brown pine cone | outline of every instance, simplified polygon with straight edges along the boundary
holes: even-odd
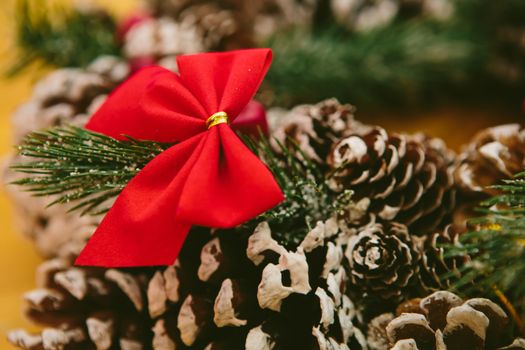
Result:
[[[269,113],[269,121],[272,126],[272,136],[276,140],[272,140],[274,148],[279,151],[279,143],[292,150],[298,145],[306,157],[321,164],[324,164],[333,144],[346,135],[350,133],[355,129],[363,127],[362,125],[354,120],[355,107],[348,104],[342,105],[335,99],[328,99],[314,105],[301,105],[294,108],[290,111],[283,114],[270,110]]]
[[[278,31],[294,25],[310,26],[318,0],[253,0],[249,1],[237,0],[221,0],[217,1],[205,0],[146,0],[147,6],[156,16],[170,16],[177,19],[184,13],[193,13],[199,16],[199,8],[213,6],[215,10],[209,12],[210,16],[206,21],[219,21],[220,16],[211,16],[228,10],[236,25],[235,31],[227,38],[227,47],[248,47],[260,42]]]
[[[261,223],[253,232],[224,230],[213,233],[203,229],[195,229],[190,233],[177,263],[167,268],[101,269],[73,267],[69,261],[55,259],[44,263],[37,273],[38,289],[26,294],[27,314],[31,319],[48,327],[54,331],[52,341],[61,340],[56,346],[65,348],[130,349],[240,349],[257,350],[264,349],[287,350],[296,347],[303,349],[345,349],[352,343],[355,349],[365,348],[365,337],[355,326],[357,312],[347,293],[348,271],[343,262],[343,252],[348,236],[340,230],[335,219],[320,223],[304,237],[300,245],[289,250],[275,240],[268,223]],[[32,349],[50,341],[47,333],[31,334],[18,330],[8,336],[11,342],[21,348]]]
[[[398,301],[411,293],[418,279],[420,254],[417,250],[406,226],[398,223],[388,223],[383,225],[379,224],[373,224],[360,230],[357,235],[350,237],[345,255],[349,265],[350,285],[355,294],[365,299],[377,300],[378,299],[393,302]]]
[[[470,261],[470,257],[467,255],[451,257],[445,257],[443,245],[448,244],[459,245],[459,238],[461,233],[460,229],[449,224],[444,230],[428,235],[417,241],[418,248],[421,253],[420,268],[419,275],[422,286],[426,291],[430,291],[449,288],[454,280],[461,276],[460,268]]]
[[[166,17],[150,19],[141,22],[132,27],[126,34],[124,41],[124,52],[127,59],[133,61],[147,58],[153,62],[162,60],[166,61],[170,60],[174,62],[175,55],[203,52],[207,49],[204,40],[204,34],[195,25],[193,21],[186,21],[180,22]]]
[[[412,17],[421,16],[430,17],[438,19],[445,19],[449,18],[453,11],[453,4],[448,0],[359,0],[355,1],[335,0],[331,0],[330,5],[336,21],[350,30],[355,31],[365,31],[390,24],[396,17]]]
[[[476,298],[464,301],[455,294],[445,291],[439,291],[420,300],[410,313],[402,313],[387,324],[386,329],[386,340],[373,350],[400,349],[441,349],[445,350],[458,349],[464,350],[475,349],[482,349],[493,350],[508,348],[502,346],[509,344],[511,340],[507,338],[509,323],[508,317],[502,308],[488,299]],[[525,349],[525,339],[516,339],[508,349]],[[373,321],[369,324],[373,325],[379,321]],[[378,317],[384,319],[384,315]]]
[[[354,201],[369,201],[369,211],[376,214],[380,220],[400,222],[408,226],[414,235],[424,235],[433,231],[455,207],[455,192],[452,172],[455,156],[453,152],[446,148],[442,140],[421,135],[389,134],[379,126],[358,130],[343,138],[333,146],[327,160],[330,170],[329,186],[335,191],[354,190]]]
[[[459,164],[454,174],[455,180],[462,192],[465,196],[484,197],[497,194],[497,190],[492,189],[488,187],[499,183],[503,179],[508,179],[525,168],[525,131],[517,124],[508,124],[486,129],[478,133],[464,149],[459,157]]]

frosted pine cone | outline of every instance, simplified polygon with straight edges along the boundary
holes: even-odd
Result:
[[[443,245],[448,244],[459,245],[460,229],[449,225],[444,230],[428,235],[422,239],[418,239],[419,251],[421,251],[420,272],[420,279],[424,289],[430,291],[439,289],[450,288],[452,280],[461,276],[460,268],[470,261],[470,257],[468,255],[449,257],[446,258]]]
[[[343,0],[331,0],[330,5],[335,18],[338,23],[353,31],[365,31],[390,24],[395,19],[399,17],[404,17],[425,16],[440,19],[446,19],[450,17],[453,11],[453,3],[449,0],[355,0],[351,1]]]
[[[495,195],[497,191],[487,187],[498,184],[502,179],[510,178],[517,173],[523,170],[525,166],[525,131],[517,124],[508,124],[486,129],[478,133],[468,145],[464,149],[459,158],[459,164],[455,172],[455,178],[458,185],[464,194],[472,196],[480,196]]]
[[[169,58],[181,54],[195,53],[205,51],[206,47],[204,43],[203,34],[195,27],[194,23],[188,21],[179,23],[169,18],[147,19],[132,27],[127,33],[124,40],[124,51],[126,56],[130,61],[134,62],[140,59],[149,59],[148,63],[152,64],[156,61]]]
[[[112,270],[72,267],[70,261],[52,260],[45,263],[38,271],[38,289],[25,295],[30,318],[49,327],[47,332],[32,335],[22,331],[11,332],[9,338],[13,344],[29,350],[46,342],[61,340],[56,346],[79,348],[116,349],[237,349],[258,350],[263,349],[286,350],[295,348],[318,349],[365,349],[365,336],[353,325],[358,314],[346,292],[348,273],[343,262],[343,248],[348,238],[339,228],[335,219],[317,223],[316,229],[309,232],[298,247],[288,250],[274,239],[267,223],[260,223],[253,233],[225,230],[213,234],[203,229],[191,231],[177,263],[167,268]]]
[[[442,140],[421,135],[388,134],[385,130],[379,127],[371,127],[356,131],[342,139],[333,146],[327,160],[331,173],[328,185],[335,191],[354,190],[354,201],[369,200],[369,211],[376,214],[382,220],[399,222],[408,226],[412,234],[423,235],[433,231],[453,209],[455,205],[455,194],[453,176],[454,153],[446,148]]]
[[[294,149],[293,143],[298,145],[301,150],[308,158],[321,164],[325,162],[328,155],[334,143],[355,129],[362,127],[360,123],[354,120],[355,107],[348,104],[342,105],[335,99],[329,99],[314,105],[299,105],[283,115],[279,114],[272,118],[272,113],[270,112],[270,122],[273,126],[272,136],[280,143],[290,149]],[[277,141],[273,140],[274,148],[278,149]]]
[[[228,11],[235,22],[236,26],[235,32],[228,38],[228,46],[241,47],[251,46],[255,43],[265,39],[278,31],[294,25],[305,26],[310,26],[317,4],[317,0],[253,0],[249,1],[229,0],[212,1],[208,0],[146,0],[148,6],[156,16],[170,16],[176,19],[184,13],[191,13],[198,14],[198,8],[212,6],[216,9],[210,15]],[[209,20],[215,20],[221,16],[217,16],[215,19],[211,18]]]
[[[402,313],[390,321],[386,327],[386,332],[374,332],[371,328],[368,333],[378,337],[370,340],[370,344],[378,345],[371,348],[374,350],[399,349],[488,349],[492,350],[501,349],[507,349],[504,345],[511,343],[507,338],[509,323],[508,316],[498,305],[488,299],[476,298],[464,301],[453,293],[443,291],[439,291],[414,303],[411,312]],[[508,348],[525,349],[525,340],[517,338]],[[387,320],[393,316],[382,315],[369,324],[373,328],[377,324],[383,324],[380,320]],[[387,339],[381,338],[386,335]]]
[[[351,287],[357,296],[374,300],[381,299],[395,301],[407,296],[414,288],[418,279],[420,255],[415,246],[409,234],[406,226],[396,223],[382,224],[373,224],[360,230],[357,235],[350,237],[345,255],[349,265]]]

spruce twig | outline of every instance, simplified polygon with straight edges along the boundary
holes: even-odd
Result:
[[[506,296],[512,305],[524,312],[525,306],[525,259],[525,173],[521,173],[512,179],[503,181],[501,185],[493,186],[502,193],[485,201],[483,210],[484,216],[470,221],[470,225],[477,229],[461,235],[461,247],[446,246],[448,256],[468,254],[473,260],[461,269],[461,278],[453,285],[454,289],[459,290],[466,294],[473,295],[482,292],[498,290]]]

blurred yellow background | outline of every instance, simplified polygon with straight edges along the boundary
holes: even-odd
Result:
[[[21,297],[22,293],[34,287],[34,271],[40,260],[30,243],[18,234],[12,222],[9,204],[5,195],[0,188],[0,349],[11,349],[4,337],[8,330],[21,326],[30,327],[23,317],[22,312],[23,306]],[[0,159],[12,149],[10,134],[10,115],[16,107],[30,96],[32,83],[43,73],[30,71],[14,79],[0,79]],[[1,0],[0,5],[0,37],[4,39],[0,43],[0,72],[4,72],[11,62],[12,56],[10,52],[14,47],[14,8],[15,0]],[[99,0],[94,2],[108,8],[114,13],[121,16],[132,11],[138,4],[138,0],[117,0],[109,1]],[[54,1],[61,3],[72,3],[72,0]],[[44,1],[48,4],[53,1]]]

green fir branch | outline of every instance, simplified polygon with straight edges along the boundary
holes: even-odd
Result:
[[[100,214],[106,212],[109,204],[144,166],[160,153],[173,145],[146,141],[140,141],[130,138],[124,141],[119,141],[107,136],[76,127],[56,127],[46,131],[35,132],[27,136],[23,144],[18,147],[20,155],[26,159],[23,163],[13,165],[12,169],[27,176],[13,183],[38,196],[57,196],[49,205],[71,203],[71,211],[79,210],[83,214]],[[246,137],[242,137],[247,145],[259,155],[274,175],[286,198],[284,202],[273,209],[242,226],[242,229],[252,229],[262,221],[268,221],[277,238],[283,243],[290,246],[298,244],[309,230],[314,227],[317,221],[324,220],[339,213],[351,203],[351,191],[336,194],[329,190],[323,172],[296,146],[289,149],[276,141],[277,147],[272,147],[267,139],[263,137],[256,141]]]
[[[133,177],[153,158],[166,149],[169,145],[146,141],[140,141],[130,138],[126,141],[121,141],[77,127],[58,127],[46,131],[35,132],[27,136],[22,145],[18,147],[20,156],[35,159],[13,166],[13,170],[29,176],[13,183],[22,186],[36,196],[58,195],[51,204],[76,202],[72,210],[81,209],[83,214],[89,213],[96,214],[107,211],[106,207],[100,208],[106,201],[116,197]]]
[[[60,67],[84,67],[101,55],[120,55],[120,48],[115,36],[116,24],[113,18],[101,10],[85,11],[74,9],[67,11],[62,8],[51,8],[41,2],[30,0],[17,0],[16,11],[16,56],[12,65],[6,73],[10,76],[15,76],[34,62],[41,62]]]
[[[461,278],[454,284],[453,288],[471,296],[489,293],[496,288],[502,291],[516,308],[525,313],[525,285],[523,281],[525,277],[525,173],[521,173],[512,179],[503,181],[501,185],[493,186],[502,193],[483,202],[482,212],[487,215],[472,220],[468,223],[477,229],[461,235],[461,246],[447,246],[447,255],[451,256],[469,254],[473,260],[461,269]]]

